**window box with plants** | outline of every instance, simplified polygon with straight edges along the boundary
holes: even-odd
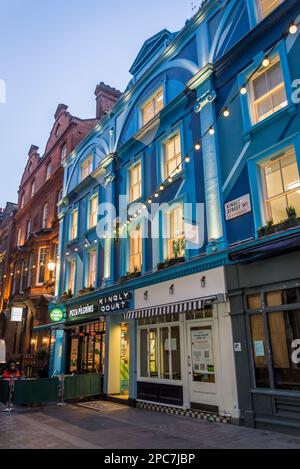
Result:
[[[296,209],[292,205],[286,209],[287,214],[287,218],[275,224],[272,219],[268,221],[267,225],[258,229],[258,237],[260,238],[287,230],[291,228],[300,227],[300,219],[297,215]]]
[[[128,272],[123,276],[120,279],[121,282],[124,282],[141,276],[141,271],[137,268],[135,268],[133,272]]]
[[[172,256],[171,258],[167,258],[162,262],[157,265],[157,270],[161,270],[172,266],[181,263],[185,262],[185,239],[177,239],[179,240],[174,240],[172,243]]]
[[[83,296],[84,295],[92,292],[95,291],[95,287],[91,286],[87,287],[85,287],[81,290],[79,292],[79,296]]]
[[[67,300],[73,297],[73,294],[71,290],[69,288],[69,290],[64,292],[61,297],[62,300]]]

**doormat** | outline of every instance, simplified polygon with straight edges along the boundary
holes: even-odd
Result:
[[[114,411],[126,409],[126,406],[106,401],[93,401],[89,402],[79,403],[76,405],[82,407],[87,408],[93,410],[105,412],[106,411]]]
[[[152,403],[140,401],[137,401],[136,407],[141,409],[154,411],[168,414],[188,417],[205,420],[209,422],[226,423],[231,423],[231,416],[224,416],[217,414],[210,413],[192,409],[183,409],[175,407],[165,406],[161,404]]]

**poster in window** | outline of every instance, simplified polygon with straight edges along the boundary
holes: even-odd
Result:
[[[192,356],[193,370],[194,374],[214,374],[214,363],[212,341],[212,333],[211,329],[197,329],[191,331]]]

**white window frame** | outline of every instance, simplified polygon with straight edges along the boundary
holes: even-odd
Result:
[[[69,237],[69,241],[71,241],[75,240],[78,236],[78,227],[79,215],[79,211],[77,207],[76,209],[72,210],[70,214],[70,218]],[[76,234],[74,227],[75,227],[74,222],[74,216],[76,212],[77,217],[76,230]]]
[[[80,166],[80,181],[82,181],[86,179],[93,171],[93,155],[89,155],[82,163]]]
[[[134,229],[130,230],[129,236],[129,271],[130,273],[134,273],[135,271],[134,267],[138,267],[137,273],[141,271],[143,266],[143,235],[142,226],[139,222],[134,228]],[[131,236],[130,235],[132,233],[136,233],[138,232],[139,234],[139,241],[138,243],[141,250],[134,254],[132,254],[132,243],[136,240]],[[139,260],[139,265],[136,265],[132,264],[132,259],[136,258],[140,259]]]
[[[173,178],[178,174],[182,172],[183,168],[182,153],[182,138],[180,130],[179,130],[163,142],[162,141],[163,149],[163,169],[164,179],[166,179],[171,176]],[[178,138],[179,136],[180,151],[181,152],[177,154],[176,155],[174,151],[174,156],[168,160],[167,159],[167,145],[172,141],[174,141],[174,149],[175,147],[175,139]],[[180,157],[180,165],[176,172],[170,172],[169,169],[170,162],[174,161],[175,159],[176,167],[178,166],[177,161]]]
[[[179,316],[179,321],[174,321],[154,324],[142,325],[138,325],[137,332],[137,341],[138,345],[137,352],[137,377],[138,381],[156,383],[167,384],[182,385],[185,371],[183,364],[184,349],[183,342],[182,323]],[[161,378],[161,366],[160,347],[161,335],[160,330],[164,328],[169,328],[169,340],[170,342],[171,331],[171,327],[179,327],[180,347],[180,359],[181,379],[179,380]],[[158,377],[150,377],[150,359],[149,336],[149,332],[154,329],[157,330],[158,337],[157,344],[157,348],[158,352],[157,357],[157,361]],[[140,330],[148,330],[147,339],[147,377],[141,376],[141,365],[140,361],[141,347],[141,337]],[[172,373],[172,357],[169,353],[169,364],[170,376]]]
[[[142,197],[142,161],[140,160],[130,166],[128,173],[129,172],[128,176],[129,194],[129,202],[132,203],[138,200]],[[132,175],[133,171],[137,170],[138,166],[139,168],[140,178],[136,184],[132,184]],[[139,195],[136,197],[134,197],[134,193],[137,188]]]
[[[267,221],[273,219],[271,209],[269,205],[271,201],[281,198],[285,197],[286,198],[291,194],[300,190],[300,178],[299,181],[299,188],[296,187],[287,191],[284,190],[284,185],[281,164],[280,167],[280,174],[282,181],[283,192],[277,195],[268,198],[268,193],[266,177],[265,170],[266,166],[273,164],[283,159],[291,153],[292,153],[295,158],[295,161],[298,167],[299,178],[300,176],[299,167],[298,165],[296,152],[294,146],[286,148],[277,158],[274,158],[265,162],[260,165],[261,177],[263,193],[265,210],[265,217]],[[300,213],[296,215],[300,218]],[[274,222],[275,224],[278,222]]]
[[[172,249],[172,245],[174,241],[181,240],[181,239],[185,240],[185,227],[184,210],[184,206],[183,202],[176,202],[173,207],[172,205],[164,214],[165,220],[165,227],[166,225],[168,231],[167,232],[168,236],[166,240],[165,247],[164,257],[166,258],[173,259],[174,257],[172,252],[172,256],[170,256],[170,249]],[[182,224],[183,232],[181,236],[177,236],[171,237],[171,217],[172,215],[175,211],[180,209],[181,207],[182,213]],[[179,257],[185,256],[186,252],[184,250]]]
[[[97,282],[97,249],[93,249],[89,251],[88,252],[88,260],[87,264],[88,268],[87,277],[87,288],[92,287],[94,287],[95,289]],[[93,271],[92,272],[90,268],[91,266],[91,255],[94,255],[95,257],[95,270]],[[91,277],[89,277],[93,274],[94,276],[94,280],[95,281],[91,282]]]
[[[143,127],[148,124],[151,120],[161,112],[164,107],[164,98],[165,100],[164,93],[164,86],[159,86],[161,87],[157,88],[155,92],[151,94],[151,96],[142,103],[140,107],[140,111],[141,127]],[[145,108],[152,102],[152,104],[153,110],[152,108],[153,113],[152,117],[146,121],[144,119],[144,112]],[[156,108],[156,99],[158,95],[162,94],[162,108],[157,111]]]
[[[87,222],[88,229],[91,229],[97,226],[98,218],[98,194],[94,194],[93,196],[89,198],[88,205],[88,224]],[[97,200],[96,209],[94,212],[91,211],[93,203],[96,199]]]
[[[38,261],[37,270],[36,285],[38,285],[39,286],[44,284],[46,280],[46,276],[47,260],[47,249],[48,251],[48,256],[49,254],[49,247],[45,246],[40,246],[38,252]],[[40,282],[39,278],[40,274],[41,260],[41,251],[44,250],[45,250],[45,265],[42,266],[45,268],[44,281],[42,282]]]
[[[272,12],[282,4],[284,0],[273,0],[269,0],[271,5],[270,4],[269,10],[267,14],[264,14],[262,6],[262,0],[255,0],[256,5],[255,5],[258,18],[259,21],[261,21],[268,17]],[[275,4],[276,4],[274,7],[271,6]],[[278,5],[277,3],[276,5],[277,1],[279,1]]]
[[[259,124],[272,115],[288,106],[288,101],[286,88],[284,78],[280,57],[279,53],[277,53],[270,62],[270,66],[260,68],[251,78],[249,82],[250,90],[250,103],[251,111],[252,125]],[[281,84],[270,90],[261,97],[255,100],[254,81],[260,76],[267,73],[269,69],[273,67],[278,62],[281,70],[282,80]],[[257,110],[257,105],[260,102],[272,97],[275,93],[283,88],[286,97],[285,101],[262,116],[259,116]]]

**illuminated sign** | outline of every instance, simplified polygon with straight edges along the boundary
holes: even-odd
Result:
[[[50,311],[50,320],[53,322],[58,322],[62,321],[62,320],[64,316],[64,312],[63,310],[59,308],[56,308]]]
[[[24,308],[17,307],[13,307],[11,311],[11,321],[16,322],[20,322],[22,321],[23,309]]]

